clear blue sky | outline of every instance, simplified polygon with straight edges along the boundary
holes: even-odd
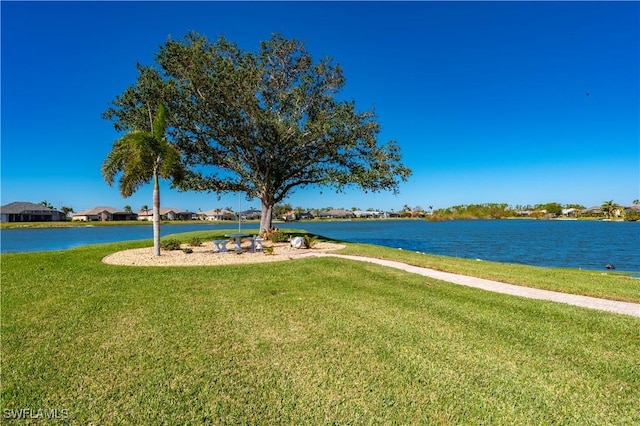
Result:
[[[221,33],[244,49],[254,50],[274,32],[303,40],[315,59],[328,54],[343,67],[347,82],[341,96],[355,100],[359,110],[374,108],[382,127],[381,140],[397,139],[406,163],[415,172],[397,197],[390,193],[366,194],[353,190],[337,195],[329,190],[298,190],[286,201],[294,206],[399,209],[404,205],[440,208],[459,204],[503,202],[513,205],[553,202],[598,205],[610,199],[625,206],[640,197],[639,26],[640,2],[311,2],[192,2],[1,2],[2,204],[17,201],[47,201],[72,207],[77,211],[103,204],[117,207],[151,205],[150,185],[126,200],[101,180],[100,166],[118,135],[101,115],[111,100],[136,80],[135,62],[151,65],[159,46],[171,35],[175,40],[191,29],[214,39]],[[162,205],[195,211],[228,206],[238,208],[238,194],[231,194],[218,201],[215,194],[172,191],[163,186]],[[242,199],[242,209],[261,205]]]

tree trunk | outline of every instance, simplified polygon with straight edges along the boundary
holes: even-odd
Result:
[[[262,235],[265,231],[269,231],[272,226],[272,219],[273,203],[266,202],[265,200],[262,200],[261,216],[260,229],[259,234]]]
[[[159,180],[158,175],[154,173],[153,181],[154,179],[153,196],[153,229],[154,251],[154,256],[160,256],[160,201]]]

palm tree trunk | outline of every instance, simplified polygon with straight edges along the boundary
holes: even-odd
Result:
[[[153,196],[153,229],[154,251],[154,256],[160,256],[160,202],[159,179],[158,174],[154,172],[153,181],[154,179]]]

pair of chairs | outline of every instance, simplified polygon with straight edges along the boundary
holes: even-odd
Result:
[[[227,245],[229,242],[228,238],[223,240],[213,240],[214,248],[214,252],[221,253],[228,252]],[[262,243],[264,240],[258,236],[253,237],[249,237],[251,244],[249,250],[253,252],[259,251],[263,251]]]

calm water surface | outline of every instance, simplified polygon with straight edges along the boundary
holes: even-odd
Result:
[[[287,225],[287,227],[299,228],[328,237],[347,241],[374,244],[401,249],[448,256],[541,266],[563,267],[602,270],[606,264],[614,264],[618,271],[640,273],[640,223],[634,222],[516,220],[490,220],[437,222],[397,220],[376,221],[301,222]],[[151,226],[118,226],[114,227],[92,227],[0,230],[1,253],[58,250],[90,244],[153,238]],[[224,224],[170,225],[162,226],[162,235],[198,230],[237,229],[237,225],[229,222]],[[257,233],[258,224],[242,224],[242,231]]]

